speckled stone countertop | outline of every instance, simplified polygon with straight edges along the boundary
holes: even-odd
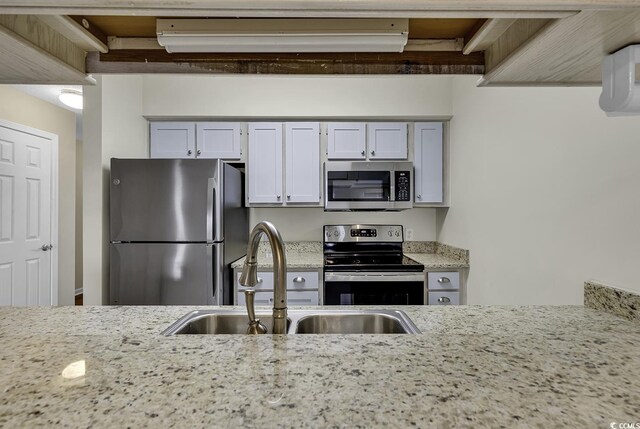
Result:
[[[423,333],[419,335],[180,336],[164,337],[158,333],[194,307],[74,307],[13,309],[0,307],[0,427],[240,427],[259,428],[282,427],[394,427],[480,428],[491,427],[566,427],[605,428],[612,422],[639,422],[640,410],[640,323],[578,306],[550,307],[499,307],[440,306],[403,308]],[[66,380],[61,373],[72,362],[85,361],[86,375]]]
[[[321,242],[287,242],[285,245],[287,261],[287,269],[291,271],[309,269],[323,269],[323,251]],[[425,265],[425,270],[459,269],[468,268],[469,266],[468,260],[456,258],[446,253],[435,253],[435,242],[423,242],[426,244],[431,244],[434,246],[424,246],[414,245],[408,248],[410,252],[404,251],[407,256]],[[259,248],[258,259],[259,269],[268,270],[273,270],[273,265],[268,243],[261,243]],[[242,268],[245,259],[244,257],[231,264],[232,268]],[[429,253],[417,252],[420,250],[428,251]]]

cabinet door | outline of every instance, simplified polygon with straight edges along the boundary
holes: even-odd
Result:
[[[442,123],[415,123],[415,155],[414,159],[415,175],[415,190],[414,194],[416,203],[443,203],[443,130]]]
[[[249,203],[282,203],[282,123],[275,123],[266,122],[262,123],[250,123],[248,134],[248,197]]]
[[[319,154],[320,150],[319,123],[287,123],[285,136],[286,184],[286,203],[320,203],[320,165]]]
[[[407,123],[367,123],[368,135],[368,155],[370,160],[379,159],[407,159],[408,154],[407,135]]]
[[[196,156],[202,158],[241,159],[241,138],[240,123],[226,122],[201,122],[196,124],[197,147]]]
[[[150,158],[195,158],[195,124],[191,122],[150,122]]]
[[[366,159],[366,144],[365,123],[328,123],[328,159]]]

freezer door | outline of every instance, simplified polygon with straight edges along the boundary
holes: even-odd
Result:
[[[110,201],[110,241],[139,242],[207,242],[220,241],[224,238],[221,232],[222,214],[221,170],[222,162],[218,160],[203,159],[111,159]]]
[[[110,305],[216,305],[222,302],[224,267],[220,265],[216,266],[216,261],[220,261],[224,252],[223,244],[210,245],[204,244],[134,243],[110,244]]]

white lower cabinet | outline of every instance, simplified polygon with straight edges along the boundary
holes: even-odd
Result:
[[[293,291],[287,290],[287,303],[288,307],[293,306],[317,306],[319,303],[319,296],[318,291]],[[273,291],[261,291],[255,293],[255,305],[258,306],[264,305],[269,306],[273,306]],[[244,293],[240,292],[238,294],[238,301],[237,305],[245,305],[245,297]]]
[[[461,290],[460,271],[452,271],[448,272],[427,272],[427,305],[459,305],[461,300]]]
[[[459,305],[460,303],[459,297],[460,295],[459,291],[428,291],[428,305]]]
[[[319,276],[317,271],[301,272],[287,272],[287,306],[316,306],[320,304],[319,295]],[[258,273],[258,284],[252,288],[256,290],[255,299],[255,305],[273,305],[274,289],[274,276],[273,272],[264,272],[262,271]],[[239,284],[239,279],[241,274],[241,270],[236,270],[236,284],[237,294],[236,305],[245,305],[245,295],[243,291],[247,288]]]

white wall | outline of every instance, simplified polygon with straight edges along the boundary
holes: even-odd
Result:
[[[453,83],[453,119],[451,123],[451,171],[452,207],[438,214],[438,240],[471,250],[471,268],[468,283],[468,303],[475,304],[581,304],[583,281],[593,279],[640,292],[637,267],[640,260],[640,118],[607,118],[598,106],[599,88],[475,88],[475,77],[455,77]]]
[[[144,114],[149,117],[218,117],[222,118],[285,117],[308,118],[331,117],[361,117],[410,118],[415,117],[446,118],[451,115],[451,76],[361,76],[329,77],[307,76],[257,76],[251,75],[229,76],[197,75],[150,75],[144,77]]]
[[[110,161],[112,157],[134,158],[139,157],[148,157],[148,125],[142,114],[142,77],[133,75],[127,76],[110,76],[98,77],[97,86],[85,88],[84,127],[83,176],[83,230],[84,266],[83,272],[84,302],[87,305],[108,303],[109,199]]]
[[[286,241],[322,241],[322,226],[326,224],[353,224],[358,223],[399,224],[414,230],[414,241],[436,241],[436,209],[420,208],[398,212],[326,212],[321,208],[257,208],[250,211],[250,222],[252,227],[261,220],[269,220],[278,228]]]
[[[58,185],[59,191],[58,212],[58,243],[54,243],[58,248],[58,305],[74,305],[75,277],[75,188],[76,138],[75,113],[37,98],[9,86],[0,85],[0,118],[51,133],[58,136]]]

